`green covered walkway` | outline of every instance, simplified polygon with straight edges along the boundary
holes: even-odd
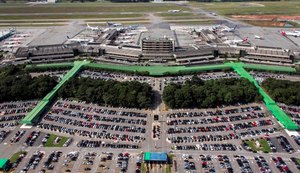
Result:
[[[66,82],[71,78],[80,70],[82,66],[91,62],[87,61],[76,61],[73,63],[73,68],[70,70],[68,72],[56,86],[40,101],[34,109],[27,114],[21,122],[23,124],[30,125],[34,123],[34,121],[38,119],[38,118],[41,114],[47,107],[52,100],[56,95],[58,91],[63,85]],[[46,65],[41,66],[43,67],[47,67],[47,63]]]
[[[286,129],[291,130],[297,130],[298,128],[294,121],[291,120],[291,119],[276,103],[260,86],[256,80],[244,69],[244,64],[242,63],[227,63],[230,64],[235,71],[242,77],[243,77],[254,83],[255,86],[257,87],[260,94],[262,96],[267,108],[269,109],[271,113],[275,116]]]
[[[289,116],[284,113],[275,102],[270,97],[259,85],[255,80],[245,69],[251,69],[273,71],[288,72],[293,73],[297,71],[294,68],[268,65],[249,64],[239,63],[227,63],[214,65],[196,66],[125,66],[121,65],[105,64],[91,63],[88,61],[76,61],[73,63],[63,63],[47,64],[31,65],[27,65],[26,68],[37,68],[60,67],[67,67],[74,66],[63,78],[51,92],[47,94],[37,106],[30,112],[27,115],[21,122],[24,124],[32,124],[36,120],[49,104],[63,84],[76,74],[82,67],[97,68],[101,69],[126,71],[131,72],[149,72],[149,76],[162,76],[170,74],[177,74],[183,72],[211,71],[212,70],[233,69],[242,77],[246,78],[252,82],[257,88],[262,96],[265,103],[267,107],[286,129],[293,130],[298,129],[298,126],[291,120]]]
[[[231,66],[227,64],[219,64],[200,66],[158,66],[160,65],[154,66],[131,66],[106,64],[92,63],[91,63],[86,65],[86,67],[104,69],[111,70],[115,70],[133,72],[149,72],[150,77],[151,76],[162,76],[170,74],[177,74],[181,72],[190,72],[203,71],[218,70],[227,69],[231,69]]]

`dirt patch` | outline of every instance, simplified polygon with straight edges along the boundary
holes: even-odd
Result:
[[[255,26],[268,27],[284,27],[286,24],[286,22],[273,21],[259,20],[242,20],[245,22]]]

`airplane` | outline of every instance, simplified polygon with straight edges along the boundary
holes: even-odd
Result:
[[[246,38],[242,39],[244,40],[240,39],[228,40],[224,41],[224,43],[229,44],[233,44],[244,43],[248,43],[249,41],[247,36]]]
[[[180,10],[168,10],[169,13],[176,13],[181,12],[181,8]]]
[[[300,32],[291,32],[281,31],[281,35],[284,36],[289,36],[300,37]]]
[[[111,27],[119,27],[123,25],[121,23],[107,22],[107,25]]]
[[[128,29],[132,30],[136,30],[139,26],[140,25],[131,25],[127,27],[129,28]]]
[[[222,26],[220,25],[216,25],[212,27],[212,30],[216,30],[220,28]]]
[[[237,24],[235,27],[231,28],[226,28],[220,30],[223,32],[234,32],[237,27]]]
[[[125,33],[125,36],[131,36],[138,35],[136,33]]]
[[[254,38],[257,39],[263,40],[264,38],[260,36],[256,35],[255,34]]]
[[[87,24],[87,29],[89,29],[93,31],[97,31],[101,30],[98,26],[94,27],[89,26],[88,22]]]

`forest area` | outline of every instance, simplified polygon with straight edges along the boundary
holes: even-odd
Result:
[[[152,87],[146,83],[142,83],[135,81],[126,82],[122,82],[111,80],[106,81],[98,79],[82,78],[73,78],[66,83],[59,92],[57,96],[64,98],[73,98],[84,101],[95,103],[101,105],[117,107],[138,108],[151,108],[153,101],[153,94]]]
[[[17,101],[22,100],[26,100],[41,99],[55,87],[57,83],[56,79],[53,77],[47,76],[31,77],[29,73],[22,68],[24,67],[18,66],[14,66],[10,65],[12,66],[7,66],[0,69],[0,102]]]
[[[227,105],[233,105],[239,103],[244,104],[254,102],[258,102],[262,100],[255,86],[251,82],[244,78],[238,79],[224,79],[203,81],[196,76],[193,76],[191,80],[187,81],[182,85],[176,84],[171,84],[165,87],[163,94],[163,99],[167,106],[171,108],[213,108],[218,106]]]
[[[271,78],[268,78],[262,82],[262,86],[273,99],[277,102],[284,103],[288,105],[295,105],[299,106],[300,104],[300,83],[298,80],[297,82],[293,81],[283,80],[279,80]]]

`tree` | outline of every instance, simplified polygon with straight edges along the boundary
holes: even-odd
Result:
[[[145,83],[140,83],[136,81],[126,82],[122,82],[111,80],[106,81],[98,79],[82,78],[74,78],[66,83],[59,92],[58,95],[63,98],[77,98],[77,99],[95,103],[99,104],[103,104],[116,107],[142,108],[149,108],[153,100],[153,94],[152,89],[150,85]]]
[[[261,101],[261,98],[254,84],[250,82],[246,79],[225,79],[202,81],[197,76],[193,76],[191,80],[182,85],[178,84],[170,84],[165,87],[163,94],[163,100],[169,107],[174,108],[204,108],[215,107],[223,105],[233,104],[237,102],[244,103],[248,103],[256,101]]]
[[[15,66],[11,65],[0,69],[0,102],[14,101],[21,100],[25,100],[40,99],[47,95],[46,94],[52,90],[57,83],[56,78],[48,76],[31,77],[29,73],[28,72],[24,70],[22,66]]]
[[[295,105],[299,106],[300,104],[300,89],[299,91],[300,86],[300,82],[298,81],[279,80],[277,79],[269,78],[265,80],[264,80],[261,85],[276,102],[284,103],[288,105]]]

